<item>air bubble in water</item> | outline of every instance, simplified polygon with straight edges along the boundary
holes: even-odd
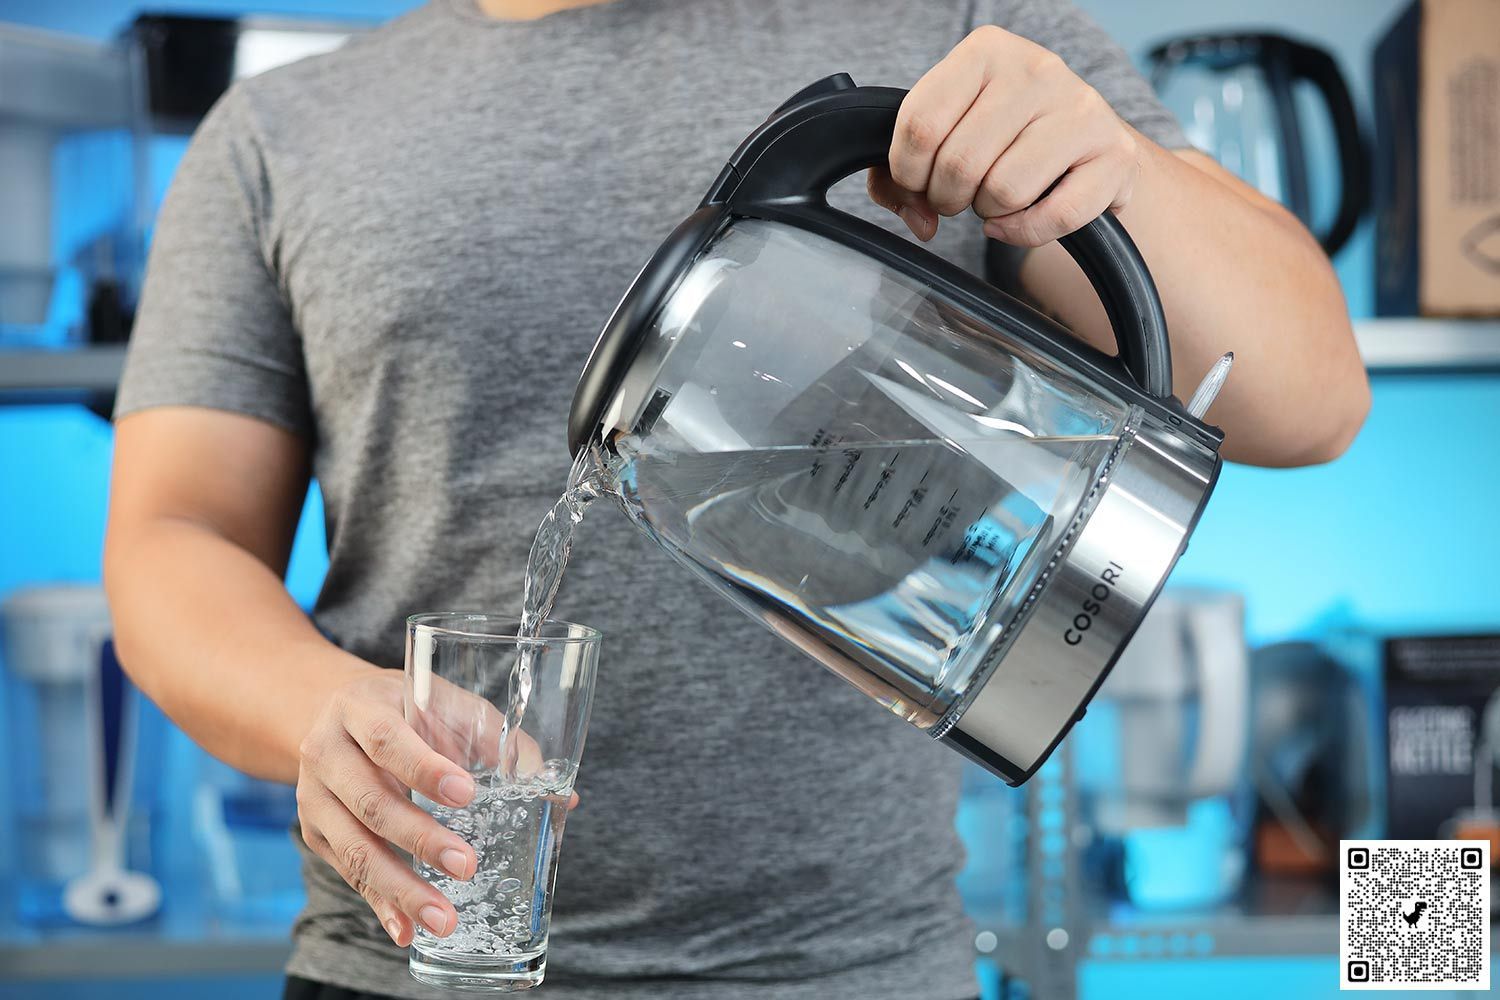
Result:
[[[481,858],[478,874],[470,881],[457,880],[418,860],[418,871],[453,902],[459,914],[458,926],[448,938],[438,939],[419,927],[416,938],[417,947],[426,954],[462,956],[511,954],[535,947],[538,934],[546,934],[545,926],[532,911],[537,880],[547,878],[547,868],[538,869],[528,854],[545,837],[555,837],[563,813],[551,804],[571,791],[571,783],[548,784],[534,777],[496,787],[481,786],[472,803],[462,808],[439,806],[432,810],[433,817],[451,830],[470,829],[481,831],[471,842]],[[515,837],[510,825],[517,824],[526,837]],[[501,839],[511,833],[512,841]]]

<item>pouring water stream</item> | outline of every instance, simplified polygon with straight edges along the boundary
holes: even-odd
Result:
[[[522,639],[537,639],[554,605],[571,552],[575,527],[582,520],[585,508],[604,493],[603,471],[588,449],[580,452],[570,471],[567,488],[541,521],[531,548],[523,584],[523,606],[520,630]],[[518,738],[533,684],[532,660],[537,646],[523,641],[519,646],[511,683],[501,735],[501,765],[494,774],[492,783],[514,783],[520,748]]]

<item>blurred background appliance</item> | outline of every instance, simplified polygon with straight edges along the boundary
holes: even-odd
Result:
[[[239,926],[251,925],[286,926],[295,916],[304,901],[299,865],[295,863],[289,832],[296,821],[295,790],[290,786],[255,779],[211,758],[204,757],[193,802],[193,834],[202,865],[202,885],[210,888],[214,914]]]
[[[1237,892],[1245,869],[1248,791],[1244,778],[1248,744],[1250,679],[1242,596],[1233,592],[1170,588],[1145,619],[1096,697],[1106,707],[1091,709],[1086,747],[1078,750],[1080,785],[1090,798],[1093,830],[1100,840],[1094,851],[1103,879],[1136,906],[1149,909],[1200,907],[1224,902]]]
[[[1387,790],[1387,836],[1420,840],[1452,835],[1460,829],[1475,838],[1497,840],[1493,793],[1497,749],[1500,745],[1500,709],[1493,704],[1500,695],[1500,635],[1387,637],[1381,644],[1385,694]]]
[[[1479,739],[1474,756],[1474,806],[1460,810],[1439,830],[1445,838],[1490,841],[1492,866],[1497,868],[1496,858],[1500,853],[1500,812],[1495,801],[1495,774],[1500,765],[1500,688],[1489,696],[1480,718]],[[1492,900],[1492,907],[1500,910],[1500,904]]]
[[[1365,691],[1340,663],[1314,643],[1288,641],[1257,649],[1252,657],[1252,725],[1249,773],[1259,799],[1254,829],[1254,859],[1256,870],[1269,875],[1328,877],[1334,876],[1339,838],[1376,837],[1380,821],[1372,795],[1376,762],[1373,715]]]
[[[1346,244],[1369,203],[1369,162],[1349,89],[1331,53],[1278,34],[1235,32],[1182,36],[1159,44],[1150,51],[1151,78],[1164,103],[1177,114],[1191,143],[1270,197],[1282,203],[1314,232],[1330,257]],[[1336,192],[1330,193],[1317,187],[1327,155],[1321,155],[1319,139],[1331,134]]]
[[[189,134],[231,83],[303,58],[334,50],[364,26],[358,23],[254,16],[210,17],[148,12],[137,17],[126,31],[125,39],[136,55],[144,80],[145,111],[152,129],[165,133]]]
[[[118,47],[0,23],[0,184],[0,316],[0,343],[40,343],[53,298],[59,249],[54,238],[54,177],[59,143],[78,133],[126,129],[131,118],[128,61]],[[88,248],[88,254],[102,253],[106,260],[101,270],[113,271],[112,248],[107,244],[101,249]]]
[[[1500,765],[1500,633],[1437,633],[1393,635],[1361,628],[1342,632],[1327,641],[1342,661],[1379,680],[1379,692],[1365,701],[1375,708],[1376,768],[1377,796],[1371,797],[1377,814],[1371,826],[1382,836],[1398,839],[1462,839],[1491,841],[1492,880],[1500,882],[1495,848],[1500,847],[1500,812],[1494,800],[1496,778]],[[1500,893],[1492,893],[1492,911],[1500,913]]]
[[[0,347],[64,347],[72,343],[117,344],[128,339],[157,195],[161,137],[187,137],[231,82],[335,47],[365,26],[361,23],[260,17],[203,17],[151,13],[140,15],[108,44],[0,23],[0,216]]]
[[[150,864],[150,815],[134,805],[134,778],[139,764],[136,702],[109,643],[110,620],[102,589],[91,585],[60,585],[19,590],[0,603],[0,621],[4,634],[8,758],[18,766],[12,771],[18,846],[12,872],[19,919],[40,926],[74,923],[103,926],[138,921],[156,912],[161,890],[152,876],[131,868]]]
[[[68,915],[81,924],[108,926],[133,923],[155,914],[161,902],[161,886],[152,876],[129,868],[126,838],[129,827],[135,759],[135,739],[130,710],[132,690],[117,659],[112,641],[106,640],[100,645],[98,670],[91,675],[87,700],[89,730],[82,736],[90,750],[88,791],[90,810],[90,868],[64,886],[63,905]]]
[[[291,62],[337,48],[363,26],[353,23],[253,16],[215,17],[160,13],[141,13],[122,33],[114,48],[123,54],[131,68],[132,94],[131,121],[139,182],[128,231],[140,254],[125,281],[96,280],[90,288],[85,323],[91,343],[120,343],[128,338],[156,198],[151,191],[152,159],[160,151],[162,138],[187,138],[232,83]]]

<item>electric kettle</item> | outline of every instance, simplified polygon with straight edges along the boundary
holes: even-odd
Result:
[[[1086,797],[1088,821],[1094,835],[1090,866],[1108,888],[1141,910],[1214,907],[1237,894],[1245,871],[1253,800],[1249,773],[1250,669],[1244,630],[1244,599],[1238,593],[1170,587],[1153,605],[1096,697],[1095,718],[1075,735],[1075,781]]]
[[[1238,593],[1173,587],[1155,603],[1113,669],[1097,698],[1114,709],[1117,744],[1106,752],[1113,773],[1092,787],[1095,825],[1114,835],[1136,828],[1183,826],[1194,800],[1232,795],[1245,779],[1249,751],[1250,695],[1249,653],[1244,635],[1244,599]]]
[[[1063,241],[1105,304],[1119,345],[1119,358],[1094,350],[1036,311],[908,241],[829,206],[825,194],[835,181],[886,160],[904,90],[861,86],[839,73],[799,92],[741,144],[702,202],[649,259],[605,325],[580,378],[569,419],[569,450],[590,455],[611,492],[635,524],[728,600],[892,711],[1016,785],[1033,774],[1083,711],[1180,555],[1217,479],[1222,432],[1199,421],[1228,368],[1225,361],[1188,407],[1173,398],[1169,350],[1161,302],[1137,249],[1112,215],[1103,216]]]
[[[1161,43],[1151,50],[1152,81],[1163,101],[1180,118],[1191,142],[1268,196],[1282,203],[1315,233],[1330,257],[1346,244],[1370,201],[1369,163],[1350,92],[1333,56],[1323,49],[1272,33],[1239,32],[1182,37]],[[1301,109],[1316,104],[1332,133],[1332,155],[1338,182],[1336,203],[1324,208],[1321,185],[1314,184],[1318,130]],[[1300,83],[1308,84],[1308,101],[1299,100]]]

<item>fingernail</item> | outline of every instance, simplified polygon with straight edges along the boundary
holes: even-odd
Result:
[[[438,786],[439,795],[451,805],[460,806],[467,804],[470,800],[474,792],[474,784],[472,779],[469,775],[450,774],[441,779]]]
[[[442,851],[439,858],[441,867],[451,875],[458,878],[466,878],[465,873],[467,869],[467,858],[463,852],[455,848],[449,848]]]
[[[393,942],[400,945],[401,927],[400,923],[396,918],[391,918],[385,924],[385,928]]]
[[[447,932],[447,917],[442,909],[434,905],[428,905],[421,908],[418,915],[420,921],[429,931],[436,935],[441,936]]]
[[[926,230],[926,225],[920,214],[909,206],[902,205],[897,211],[898,215],[908,227],[918,238],[922,238]]]

